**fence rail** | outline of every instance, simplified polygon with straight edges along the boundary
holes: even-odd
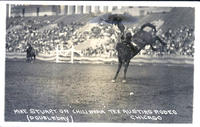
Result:
[[[58,50],[54,52],[56,53],[50,54],[37,54],[39,55],[35,58],[38,60],[51,62],[62,63],[117,63],[117,58],[115,57],[110,58],[108,57],[88,57],[80,55],[81,56],[74,56],[72,51],[71,49],[67,51],[63,54],[64,51]],[[162,56],[143,56],[139,55],[137,56],[131,60],[131,63],[163,63],[182,64],[193,64],[194,62],[194,61],[193,57],[183,56],[174,55]],[[6,52],[6,59],[8,60],[12,59],[21,60],[25,60],[26,58],[26,53],[22,53]]]

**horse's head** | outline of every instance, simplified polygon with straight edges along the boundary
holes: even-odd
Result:
[[[143,30],[144,30],[144,28],[148,27],[152,28],[155,32],[157,32],[156,27],[156,26],[150,23],[145,23],[147,24],[143,24],[140,29]]]

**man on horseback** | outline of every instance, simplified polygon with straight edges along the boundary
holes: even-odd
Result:
[[[137,50],[137,46],[132,44],[131,41],[132,43],[132,35],[129,31],[127,34],[126,32],[126,36],[122,38],[125,38],[120,40],[123,40],[121,42],[126,45],[128,46],[126,47],[129,47],[133,50]]]
[[[36,54],[34,49],[29,42],[27,45],[26,54],[27,52],[26,59],[27,57],[26,61],[28,62],[32,62],[30,61],[35,60]],[[32,58],[33,57],[35,58]]]
[[[27,45],[27,47],[28,47],[26,51],[29,52],[33,49],[33,48],[29,42]]]
[[[166,45],[162,41],[156,34],[156,29],[154,25],[149,23],[145,24],[144,24],[139,31],[132,36],[130,32],[127,33],[125,39],[121,39],[121,42],[116,44],[116,49],[118,53],[118,60],[119,62],[117,71],[113,80],[111,81],[114,82],[115,82],[122,65],[124,65],[124,76],[122,82],[126,82],[126,73],[131,59],[139,53],[146,45],[150,45],[153,51],[154,49],[154,51],[158,50],[151,45],[157,41],[158,40],[162,45]],[[153,30],[152,31],[148,31],[150,32],[143,30],[147,27],[149,27]]]
[[[126,36],[125,33],[125,27],[123,23],[122,22],[122,18],[120,17],[116,14],[112,15],[110,15],[107,20],[103,19],[100,19],[108,23],[110,23],[116,25],[121,33],[121,41],[119,41],[125,44],[129,47],[134,50],[138,47],[137,46],[132,44],[131,41],[132,43],[132,34],[130,32],[126,33]]]
[[[151,49],[155,51],[158,50],[152,46],[158,40],[162,45],[166,45],[166,44],[162,42],[162,40],[156,35],[157,29],[156,31],[156,26],[150,23],[143,24],[138,32],[137,32],[132,36],[130,32],[126,33],[126,36],[125,33],[125,26],[122,24],[123,16],[121,16],[117,14],[112,14],[114,15],[108,15],[110,16],[106,19],[99,18],[102,20],[113,25],[113,24],[116,25],[121,33],[121,38],[117,44],[116,47],[116,49],[118,53],[118,62],[119,62],[117,71],[114,78],[113,78],[112,82],[115,82],[122,65],[124,65],[124,74],[123,81],[121,82],[126,82],[126,73],[131,59],[139,53],[146,45],[150,45]],[[147,27],[151,28],[151,31],[146,31],[145,28]]]

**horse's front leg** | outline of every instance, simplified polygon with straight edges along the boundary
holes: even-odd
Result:
[[[30,58],[30,63],[32,63],[32,59],[33,60],[31,55]]]
[[[37,56],[33,55],[32,58],[33,56],[32,60],[34,63],[36,58],[35,57]]]
[[[120,59],[119,61],[118,68],[114,78],[112,81],[113,82],[115,82],[118,75],[120,71],[122,65],[122,61]]]
[[[26,57],[26,62],[28,62],[28,57]]]
[[[124,83],[126,83],[126,75],[129,64],[130,61],[126,62],[124,64],[124,77],[122,81]]]
[[[36,58],[36,55],[34,55],[34,62]]]
[[[29,57],[27,53],[26,58],[26,62],[29,62]]]

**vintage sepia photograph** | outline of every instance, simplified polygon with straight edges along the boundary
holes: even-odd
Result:
[[[183,7],[135,6],[133,3],[126,6],[117,5],[119,6],[106,5],[74,4],[51,5],[41,4],[12,4],[10,3],[6,5],[6,27],[5,59],[5,91],[4,118],[5,122],[53,122],[76,123],[189,123],[193,123],[193,95],[194,63],[195,21],[195,7]]]

